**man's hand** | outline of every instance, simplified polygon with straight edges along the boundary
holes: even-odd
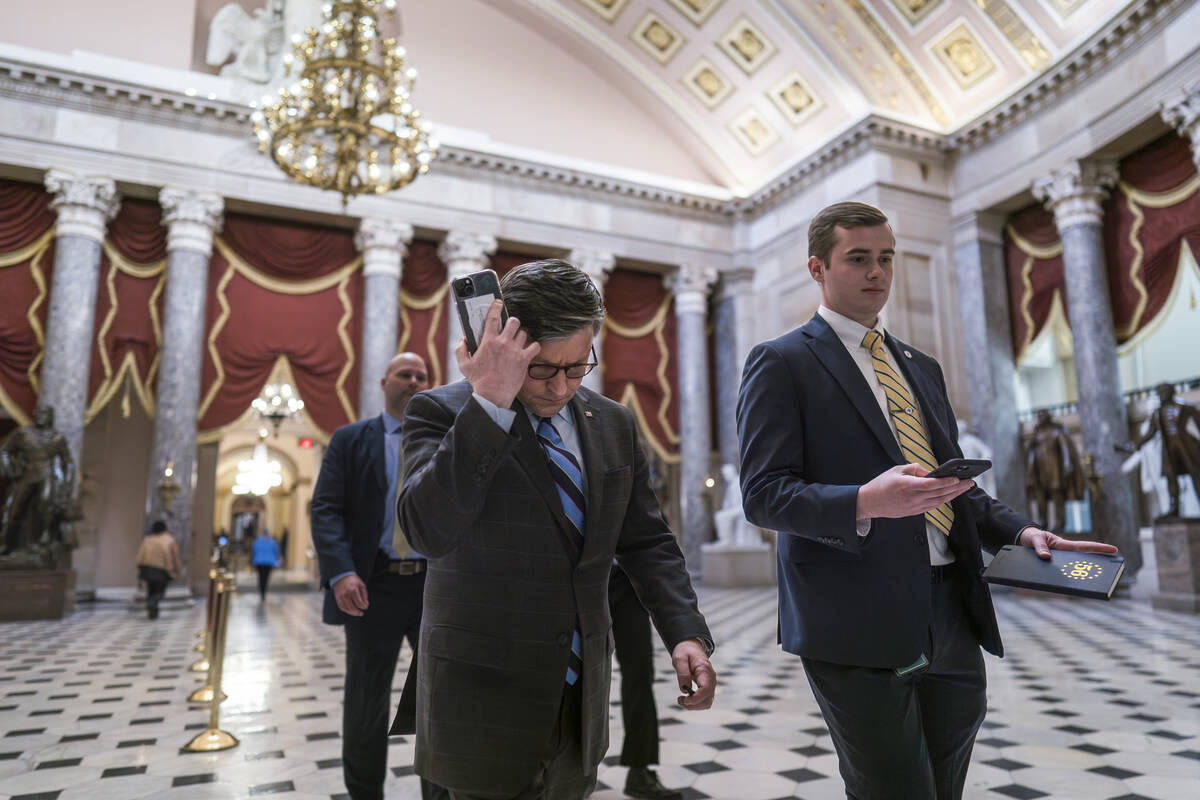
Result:
[[[1119,551],[1116,546],[1093,541],[1075,541],[1060,537],[1046,530],[1031,526],[1021,531],[1018,537],[1018,544],[1023,546],[1032,547],[1041,559],[1048,561],[1051,557],[1051,549],[1057,550],[1103,554],[1115,554]]]
[[[503,303],[498,298],[492,302],[487,314],[482,335],[474,355],[468,353],[465,338],[461,339],[455,347],[455,356],[461,372],[471,385],[472,390],[502,409],[509,409],[527,377],[527,368],[540,349],[539,343],[529,341],[528,335],[520,329],[520,321],[510,316],[503,328],[499,325]]]
[[[887,518],[900,518],[922,514],[957,497],[974,486],[974,481],[968,479],[946,478],[924,478],[928,471],[916,464],[907,464],[894,467],[884,472],[860,488],[857,496],[856,519]]]
[[[678,642],[672,653],[672,663],[677,675],[678,685],[683,694],[677,698],[678,705],[688,710],[701,710],[710,708],[713,702],[716,686],[716,675],[701,643],[694,638]],[[693,681],[696,687],[692,690]]]
[[[355,573],[340,579],[334,584],[333,589],[335,600],[339,609],[350,616],[361,617],[369,605],[366,587],[362,580]]]

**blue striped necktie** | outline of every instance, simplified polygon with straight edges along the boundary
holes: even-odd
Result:
[[[582,548],[585,529],[585,514],[586,502],[582,487],[582,472],[575,456],[566,446],[549,418],[539,417],[537,432],[538,438],[546,453],[550,472],[556,486],[564,513],[571,524],[571,534],[577,545]],[[582,641],[580,632],[577,627],[573,632],[565,682],[573,686],[578,680],[582,670]]]

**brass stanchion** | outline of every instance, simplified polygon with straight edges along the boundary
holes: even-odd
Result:
[[[181,749],[190,752],[212,752],[231,748],[239,744],[239,740],[231,734],[219,729],[219,708],[222,695],[220,690],[229,612],[236,583],[234,576],[227,572],[223,572],[217,577],[215,623],[211,637],[214,644],[211,653],[212,659],[211,682],[212,696],[210,704],[209,728],[197,735]]]
[[[205,641],[208,646],[205,657],[197,664],[203,664],[207,671],[204,685],[190,694],[188,698],[189,702],[195,704],[206,704],[211,702],[213,697],[212,666],[215,661],[213,650],[216,639],[214,632],[217,620],[216,608],[218,591],[217,587],[220,573],[218,557],[214,555],[209,573],[210,579],[208,595],[209,601],[206,607],[206,620]],[[220,693],[218,702],[223,701],[227,697]]]
[[[205,623],[202,629],[196,633],[200,641],[193,647],[196,652],[204,653],[206,659],[208,655],[209,636],[212,626],[215,602],[215,583],[219,561],[219,557],[215,551],[210,561],[209,578],[206,597]]]

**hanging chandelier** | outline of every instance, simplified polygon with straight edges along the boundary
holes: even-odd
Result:
[[[263,420],[271,423],[273,432],[277,437],[282,422],[295,417],[298,412],[304,408],[304,403],[295,393],[291,385],[285,382],[279,383],[268,383],[263,389],[261,394],[252,401],[251,406]]]
[[[266,495],[271,489],[282,485],[281,465],[277,460],[269,459],[266,444],[261,440],[254,445],[251,459],[241,460],[238,465],[238,472],[231,492],[236,495],[252,494],[256,496]]]
[[[396,0],[342,0],[322,6],[323,25],[293,36],[294,52],[284,56],[285,74],[295,82],[278,90],[278,97],[266,96],[251,116],[260,152],[269,152],[277,165],[297,182],[341,193],[344,206],[351,195],[386,193],[402,187],[427,171],[437,152],[438,142],[430,136],[431,126],[409,100],[418,72],[406,65],[406,50],[392,37],[381,36],[377,26],[380,7],[389,19],[394,15]]]

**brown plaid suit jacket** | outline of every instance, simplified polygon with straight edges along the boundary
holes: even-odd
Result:
[[[607,749],[611,646],[607,586],[614,555],[629,576],[669,650],[688,637],[711,641],[675,538],[664,521],[648,481],[648,469],[629,410],[582,387],[571,402],[579,434],[587,483],[586,533],[582,551],[572,542],[544,453],[521,406],[510,431],[501,430],[473,398],[465,381],[417,394],[406,409],[403,443],[407,473],[398,503],[401,523],[415,548],[429,559],[416,679],[408,682],[401,705],[415,701],[416,773],[460,793],[518,792],[532,782],[537,766],[547,758],[561,699],[572,631],[578,623],[583,639],[583,761],[594,771]]]

